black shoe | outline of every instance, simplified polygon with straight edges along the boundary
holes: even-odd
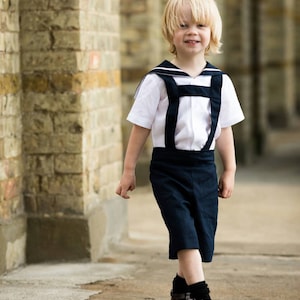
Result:
[[[171,296],[171,300],[194,300],[190,297],[190,293],[189,292],[185,293],[173,293],[173,292],[172,290],[170,294]]]
[[[185,299],[190,300],[211,300],[210,296],[208,299],[207,297],[203,298],[192,298],[192,296],[190,294],[189,292],[189,297]]]
[[[193,300],[191,297],[191,293],[187,292],[189,293],[186,293],[186,300]]]
[[[189,286],[191,293],[190,299],[193,300],[211,300],[210,293],[208,286],[204,280],[203,282],[199,282],[195,284]]]
[[[192,297],[190,293],[188,293],[189,295],[190,296],[185,299],[190,300],[211,300],[210,296],[209,296],[202,298],[196,298]]]

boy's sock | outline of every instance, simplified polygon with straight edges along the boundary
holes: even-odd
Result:
[[[188,292],[188,286],[184,278],[183,278],[178,275],[176,275],[176,276],[173,280],[172,292],[175,294],[180,294]]]
[[[190,285],[189,287],[191,294],[191,298],[195,300],[211,300],[210,296],[209,295],[210,292],[208,287],[205,281],[203,281]]]

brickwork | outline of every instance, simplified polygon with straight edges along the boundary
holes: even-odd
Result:
[[[22,189],[23,168],[22,167],[22,132],[20,100],[21,98],[21,85],[19,55],[20,50],[19,41],[19,21],[18,0],[1,0],[0,3],[0,273],[16,267],[25,262],[25,257],[24,253],[26,236]]]
[[[80,94],[76,93],[81,85],[83,75],[77,72],[76,50],[80,51],[79,19],[75,10],[77,7],[74,1],[74,7],[65,10],[61,9],[55,10],[47,5],[48,1],[31,1],[30,6],[26,1],[20,2],[21,17],[22,65],[24,94],[22,106],[24,113],[23,123],[24,129],[25,173],[29,174],[25,178],[25,202],[28,213],[45,213],[49,214],[63,212],[68,208],[68,196],[78,196],[73,200],[75,213],[83,213],[82,195],[83,197],[80,175],[82,171],[81,159],[74,159],[77,154],[80,158],[82,137],[81,122],[81,103]],[[65,161],[69,155],[74,157],[73,172],[59,172],[59,166],[64,157]],[[56,39],[63,31],[67,40],[72,36],[78,43],[68,50],[64,43],[58,44]],[[77,40],[73,35],[77,33]],[[35,39],[36,35],[42,39]],[[61,201],[57,201],[59,196]]]
[[[90,1],[88,6],[79,8],[79,3],[75,1],[58,2],[48,6],[42,2],[33,1],[33,5],[21,4],[22,16],[22,44],[23,48],[22,59],[24,98],[23,102],[24,118],[24,149],[27,155],[26,162],[26,169],[32,175],[26,184],[26,203],[30,213],[65,213],[69,206],[68,196],[78,196],[78,201],[82,202],[82,197],[86,190],[76,179],[83,171],[100,170],[103,165],[121,160],[121,138],[119,130],[120,108],[120,81],[118,43],[119,35],[117,4],[105,5],[96,1]],[[48,205],[44,204],[45,211],[40,211],[37,198],[45,195],[51,195]],[[87,208],[83,203],[78,203],[76,213],[86,212]],[[113,195],[102,192],[101,199],[106,200]],[[89,152],[102,160],[97,162],[89,157]],[[61,196],[65,196],[66,206],[57,199]],[[36,36],[43,36],[42,40],[30,41]],[[85,153],[86,159],[82,159],[82,153]],[[117,175],[111,180],[116,181]],[[42,183],[37,186],[36,181]],[[117,174],[116,170],[110,172]]]
[[[29,1],[20,1],[21,17],[21,29],[23,88],[24,94],[22,108],[24,112],[23,123],[24,127],[25,177],[24,192],[26,209],[29,214],[29,233],[35,233],[37,238],[30,237],[28,244],[28,253],[39,239],[44,239],[45,231],[34,228],[38,223],[34,221],[38,216],[43,221],[44,216],[55,218],[59,217],[67,219],[82,216],[88,220],[97,210],[101,211],[97,226],[107,227],[106,202],[114,197],[114,189],[119,178],[122,161],[122,147],[120,127],[121,113],[119,44],[119,1]],[[91,247],[92,259],[97,260],[103,251],[103,239],[97,245],[91,239],[86,247]],[[103,230],[102,239],[113,238],[106,236],[107,230]],[[43,255],[29,256],[34,260],[38,257],[42,260]],[[121,211],[125,207],[120,204],[116,211]],[[115,232],[115,240],[120,235]],[[44,259],[48,255],[45,248]]]

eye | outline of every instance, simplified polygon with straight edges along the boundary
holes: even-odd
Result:
[[[200,28],[205,27],[207,26],[203,24],[201,24],[196,25]]]
[[[181,28],[187,28],[189,26],[187,24],[183,23],[182,23],[178,26]]]

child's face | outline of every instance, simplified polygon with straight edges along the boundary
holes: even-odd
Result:
[[[185,6],[180,19],[180,25],[178,29],[174,33],[173,39],[173,43],[176,48],[177,55],[194,55],[199,54],[205,56],[205,50],[210,44],[211,31],[210,27],[200,23],[196,23],[193,18],[191,10],[189,6]]]

